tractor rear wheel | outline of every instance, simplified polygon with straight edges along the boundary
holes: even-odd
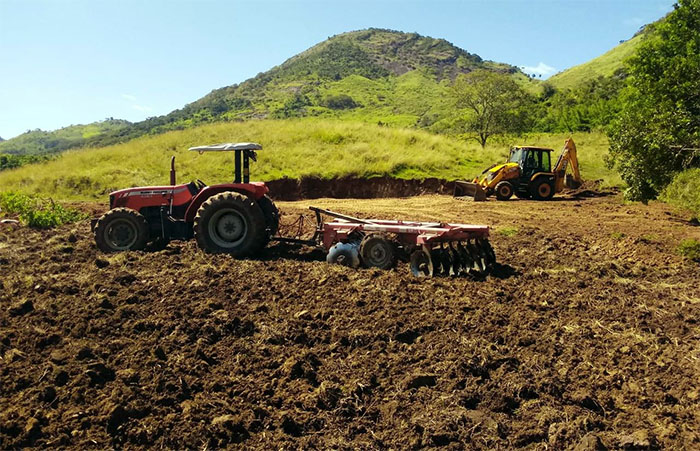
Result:
[[[263,212],[258,203],[249,197],[238,192],[225,192],[213,196],[206,200],[199,208],[194,220],[194,235],[199,247],[207,253],[228,253],[236,257],[249,257],[262,249],[266,243],[266,226]]]
[[[148,224],[144,216],[134,210],[127,208],[115,208],[104,214],[97,222],[94,230],[97,247],[104,252],[113,252],[144,249],[147,243],[149,235]]]
[[[497,199],[503,201],[510,199],[514,193],[514,189],[512,184],[506,181],[501,181],[496,185],[495,190]]]
[[[257,201],[263,213],[266,227],[265,244],[269,242],[270,238],[274,237],[277,233],[279,228],[279,210],[270,198],[266,194]]]
[[[533,182],[530,187],[532,197],[536,200],[549,200],[553,197],[554,193],[554,188],[552,184],[548,180],[544,179],[540,179]]]
[[[365,267],[376,267],[382,269],[389,269],[395,265],[395,248],[393,243],[386,236],[376,233],[365,235],[361,242],[360,247],[360,256]]]

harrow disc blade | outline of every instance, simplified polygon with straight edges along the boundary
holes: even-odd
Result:
[[[459,254],[462,270],[462,274],[469,275],[474,268],[474,263],[466,247],[460,242],[457,245],[457,250]]]
[[[429,251],[425,247],[421,247],[413,252],[410,257],[410,268],[413,275],[417,277],[432,277],[434,272],[433,262]]]
[[[443,256],[443,250],[439,248],[435,248],[430,251],[430,255],[433,263],[434,273],[436,275],[447,275],[448,273],[445,268]]]
[[[476,244],[472,242],[469,242],[468,247],[469,252],[475,264],[474,266],[476,271],[480,273],[484,273],[487,269],[486,262],[485,258],[481,251],[480,247]]]
[[[488,269],[492,269],[496,262],[496,257],[495,252],[488,239],[479,239],[478,241],[479,245],[483,252],[485,256]]]
[[[449,247],[449,251],[451,256],[452,262],[452,269],[454,275],[461,275],[463,272],[463,267],[460,255],[457,249],[450,244]]]

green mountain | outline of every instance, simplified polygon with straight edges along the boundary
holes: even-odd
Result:
[[[514,66],[488,61],[457,47],[445,40],[425,37],[418,34],[379,29],[367,29],[334,36],[289,59],[282,64],[241,83],[214,90],[202,98],[168,114],[132,124],[126,123],[107,128],[101,123],[70,127],[54,132],[33,131],[0,145],[0,153],[45,153],[77,146],[101,146],[124,142],[139,136],[186,128],[196,125],[218,121],[309,116],[338,117],[388,125],[428,127],[450,115],[454,108],[447,93],[449,84],[458,74],[481,68],[511,74],[521,85],[536,84]],[[85,133],[76,127],[91,127],[91,132]]]
[[[624,62],[637,51],[640,44],[651,36],[656,25],[663,20],[663,18],[658,21],[644,26],[630,39],[622,42],[607,52],[587,62],[570,68],[554,75],[546,81],[557,90],[574,89],[581,87],[587,82],[597,79],[601,77],[608,78],[616,74],[620,74],[624,76]]]
[[[40,155],[57,153],[67,149],[83,145],[92,138],[123,130],[132,124],[128,121],[109,118],[105,120],[85,125],[73,125],[53,131],[45,131],[38,129],[28,131],[14,138],[7,140],[0,139],[0,154],[19,155]]]

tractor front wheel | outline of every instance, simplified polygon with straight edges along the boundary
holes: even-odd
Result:
[[[235,257],[247,257],[253,255],[262,249],[266,243],[266,226],[263,212],[259,205],[252,198],[236,192],[225,192],[213,196],[206,200],[199,208],[194,220],[194,235],[199,247],[207,253],[228,253]]]
[[[514,193],[514,189],[512,184],[506,181],[502,181],[497,184],[495,188],[496,196],[498,200],[504,201],[510,199]]]
[[[127,208],[115,208],[104,214],[97,222],[94,230],[97,247],[104,252],[113,252],[144,249],[147,243],[149,235],[148,228],[148,224],[144,216],[134,210]]]

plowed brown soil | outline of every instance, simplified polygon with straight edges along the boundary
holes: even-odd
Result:
[[[494,226],[492,239],[501,267],[484,281],[461,278],[413,279],[405,263],[390,271],[348,269],[327,265],[318,251],[271,247],[256,261],[201,254],[192,242],[170,244],[164,251],[98,254],[86,222],[47,232],[3,226],[0,230],[0,449],[27,446],[81,448],[125,447],[210,448],[237,446],[260,449],[287,448],[398,449],[443,446],[454,449],[532,448],[537,449],[700,448],[700,267],[674,253],[679,240],[700,237],[700,229],[674,216],[664,205],[626,205],[616,196],[551,201],[467,202],[434,195],[403,199],[312,201],[315,205],[366,217],[469,222]],[[279,202],[287,224],[308,202]]]

